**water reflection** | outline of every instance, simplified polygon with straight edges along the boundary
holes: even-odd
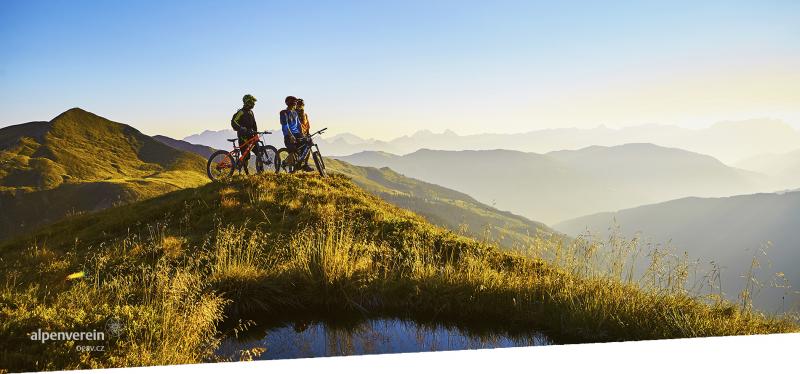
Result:
[[[268,330],[263,338],[244,341],[231,338],[223,342],[217,353],[222,356],[237,359],[239,351],[259,347],[266,348],[265,352],[255,358],[262,360],[388,353],[399,353],[509,347],[544,345],[552,344],[547,337],[539,333],[510,336],[498,333],[469,333],[456,328],[437,325],[422,325],[414,322],[396,319],[373,319],[347,326],[334,326],[321,322],[299,322]]]

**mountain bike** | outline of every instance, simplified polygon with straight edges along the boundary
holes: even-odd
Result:
[[[301,137],[297,138],[298,142],[299,154],[290,152],[285,148],[278,149],[278,160],[277,162],[279,169],[289,173],[293,173],[301,168],[303,163],[309,156],[309,152],[313,160],[317,170],[322,177],[326,177],[325,165],[317,144],[313,142],[312,138],[325,132],[328,128],[324,128],[316,132],[305,137]]]
[[[240,146],[236,147],[237,138],[226,140],[232,142],[233,150],[229,151],[219,150],[213,153],[209,158],[207,164],[207,175],[212,181],[216,181],[222,178],[230,177],[237,169],[241,175],[243,169],[245,174],[249,175],[249,171],[245,161],[251,150],[255,156],[255,161],[256,171],[259,175],[268,169],[273,170],[277,173],[280,169],[277,149],[273,146],[264,144],[259,135],[272,134],[268,131],[256,132],[253,136]]]

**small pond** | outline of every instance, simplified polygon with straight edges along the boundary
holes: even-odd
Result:
[[[337,327],[325,322],[300,322],[290,323],[263,331],[249,332],[250,337],[229,338],[223,341],[217,351],[220,356],[239,360],[239,351],[260,347],[266,349],[261,355],[253,358],[261,360],[322,357],[332,356],[440,351],[546,345],[553,344],[550,339],[539,333],[509,335],[484,331],[476,333],[440,325],[419,324],[411,321],[396,319],[372,319]]]

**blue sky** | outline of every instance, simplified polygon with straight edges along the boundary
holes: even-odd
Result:
[[[144,1],[2,1],[0,9],[0,126],[50,118],[75,105],[149,133],[181,137],[207,129],[224,129],[246,92],[259,98],[255,111],[261,128],[274,127],[285,95],[298,95],[306,100],[313,124],[330,127],[333,133],[346,132],[385,139],[423,129],[464,133],[526,131],[551,127],[629,126],[648,122],[704,127],[718,120],[764,117],[781,118],[800,129],[800,1],[616,1],[602,2],[540,1],[309,1],[278,2]]]

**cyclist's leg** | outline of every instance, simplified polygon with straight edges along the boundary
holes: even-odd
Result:
[[[297,152],[297,144],[290,141],[289,137],[285,135],[284,139],[284,143],[285,147],[289,153],[289,157],[290,161],[291,164],[296,165],[294,162]]]
[[[306,139],[303,143],[303,147],[302,154],[306,155],[305,156],[303,161],[304,167],[309,168],[309,163],[311,152],[311,142],[307,140]]]
[[[241,162],[241,166],[244,170],[245,173],[249,175],[249,167],[250,153],[247,153],[244,157]],[[244,143],[246,143],[248,139],[244,136],[241,134],[238,135],[239,142],[239,146],[242,147]]]
[[[306,139],[304,139],[299,147],[298,154],[302,159],[297,160],[298,167],[305,171],[314,171],[309,165],[309,161],[311,152],[311,142]]]

